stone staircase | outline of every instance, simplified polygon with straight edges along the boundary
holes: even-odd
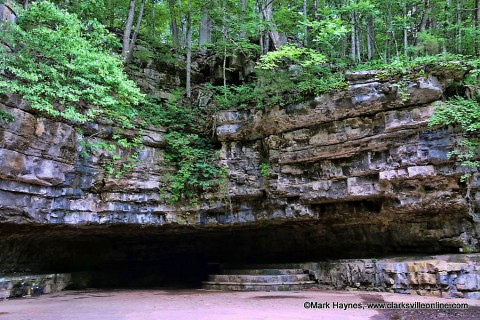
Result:
[[[304,269],[298,265],[285,265],[264,265],[242,266],[227,266],[222,269],[222,274],[210,275],[208,281],[203,281],[203,288],[207,290],[236,291],[292,291],[309,289],[315,285],[315,281],[311,281],[308,273],[305,273]]]

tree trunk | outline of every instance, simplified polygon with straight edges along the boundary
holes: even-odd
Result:
[[[353,9],[351,12],[351,56],[352,62],[355,62],[356,60],[356,39],[355,20],[355,13]]]
[[[129,47],[126,60],[129,61],[131,58],[136,40],[138,36],[143,16],[145,4],[146,0],[142,0],[139,13],[137,19],[137,21],[135,29],[132,38],[131,38],[129,43]]]
[[[267,0],[265,1],[267,2],[262,4],[263,8],[262,7],[263,19],[264,21],[271,22],[272,17],[273,13],[273,0]],[[269,22],[268,30],[267,28],[266,33],[264,37],[264,53],[267,53],[270,49],[270,36],[269,36],[271,29],[271,25]]]
[[[170,0],[168,1],[170,16],[170,29],[172,37],[174,47],[177,48],[180,46],[179,33],[177,21],[175,6],[175,0]]]
[[[125,28],[123,37],[122,46],[122,57],[127,58],[130,42],[133,23],[135,11],[135,8],[136,0],[130,0],[129,9]]]
[[[368,60],[372,60],[374,55],[373,33],[373,18],[370,14],[367,18],[367,58]]]
[[[188,11],[186,19],[187,34],[186,35],[186,46],[187,50],[186,57],[186,94],[190,104],[191,100],[191,69],[192,41],[192,35],[191,12],[191,2],[192,1],[188,0]]]
[[[315,21],[319,21],[318,11],[319,5],[318,0],[315,0],[314,3],[314,19]]]
[[[308,19],[307,14],[307,0],[303,0],[303,14],[304,22],[306,23]],[[304,45],[307,46],[308,44],[308,28],[306,24],[304,26]]]
[[[244,26],[246,21],[245,22],[246,12],[246,0],[239,0],[240,2],[240,21],[241,29],[239,34],[240,38],[245,39],[246,39],[247,35],[247,33]]]
[[[226,96],[227,80],[226,76],[227,56],[227,44],[226,46],[227,40],[227,32],[226,9],[226,5],[225,1],[222,1],[222,39],[224,44],[223,61],[223,65],[222,69],[223,73],[223,85],[225,89],[225,98]]]
[[[181,36],[182,34],[181,43],[181,48],[184,49],[186,48],[187,42],[187,36],[188,38],[187,31],[187,21],[188,17],[183,17],[185,16],[180,15],[181,29]],[[181,0],[178,0],[178,7],[181,8]]]
[[[155,0],[152,0],[152,9],[151,13],[152,19],[151,36],[153,40],[156,36],[156,30],[155,13],[155,4],[156,4]]]
[[[267,21],[268,29],[263,38],[264,41],[263,46],[263,53],[269,52],[270,47],[270,43],[274,50],[278,50],[283,43],[281,39],[280,35],[276,29],[275,24],[272,19],[273,17],[273,4],[274,0],[267,0],[260,4],[260,12],[262,16],[263,21]]]
[[[29,0],[25,0],[24,3],[24,10],[28,10],[29,4]]]
[[[476,0],[475,5],[475,23],[477,32],[479,32],[480,28],[480,0]],[[477,33],[477,35],[475,35],[475,43],[476,41],[475,49],[476,55],[479,55],[480,53],[480,37]]]
[[[408,43],[407,24],[407,5],[406,1],[404,1],[403,6],[403,40],[404,50],[404,54],[407,59],[408,56]]]
[[[202,18],[200,22],[199,35],[199,43],[200,51],[204,53],[207,51],[207,48],[203,45],[211,42],[211,35],[210,26],[211,24],[208,9],[205,5],[202,10]]]
[[[462,0],[457,0],[456,5],[456,28],[457,52],[459,55],[462,51],[462,27],[461,29],[462,19],[461,14]]]
[[[422,32],[426,30],[426,29],[428,18],[430,7],[430,0],[424,0],[424,11],[422,17],[421,23],[419,28],[419,32]]]
[[[357,62],[361,62],[361,55],[360,38],[360,34],[358,24],[358,14],[359,13],[355,12],[355,20],[356,42],[357,60]]]

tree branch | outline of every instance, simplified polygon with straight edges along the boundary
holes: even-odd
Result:
[[[15,11],[11,6],[6,3],[4,3],[4,6],[8,9],[17,17],[18,17],[17,13]]]

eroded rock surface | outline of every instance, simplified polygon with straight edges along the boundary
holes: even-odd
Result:
[[[225,111],[218,115],[217,137],[221,144],[222,164],[228,168],[227,194],[204,194],[198,205],[168,205],[160,190],[165,187],[164,176],[172,171],[164,159],[163,130],[150,128],[143,135],[144,148],[140,155],[140,161],[133,171],[118,179],[105,175],[103,165],[106,158],[101,151],[82,158],[81,136],[68,124],[41,117],[27,107],[18,96],[2,97],[0,108],[16,117],[13,123],[0,123],[0,266],[28,265],[28,256],[42,257],[31,249],[17,247],[24,241],[37,251],[47,246],[53,250],[44,266],[81,266],[75,256],[74,237],[95,235],[94,240],[83,240],[84,245],[93,249],[80,249],[85,257],[106,261],[96,243],[106,244],[98,236],[113,237],[115,230],[109,227],[123,226],[111,249],[121,255],[120,247],[124,238],[128,259],[151,261],[164,250],[194,252],[208,259],[312,260],[319,257],[357,257],[398,253],[478,251],[480,184],[477,173],[469,185],[459,179],[465,171],[447,155],[457,143],[458,135],[454,127],[430,128],[428,122],[436,104],[443,99],[450,83],[463,77],[464,73],[444,74],[439,72],[405,83],[372,72],[348,74],[349,90],[320,96],[312,100],[280,109]],[[163,243],[140,258],[133,257],[139,241],[130,237],[150,237]],[[112,133],[108,126],[94,123],[85,133],[107,141]],[[176,246],[186,231],[190,243]]]

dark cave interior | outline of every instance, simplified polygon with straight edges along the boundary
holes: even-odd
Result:
[[[446,247],[437,241],[428,241],[412,237],[400,236],[399,232],[405,232],[409,227],[381,229],[374,225],[359,225],[336,227],[322,225],[317,222],[305,222],[210,228],[137,226],[133,225],[117,226],[43,226],[0,224],[0,273],[54,273],[69,272],[80,275],[88,274],[88,282],[83,285],[90,287],[143,287],[176,286],[199,287],[208,274],[218,273],[222,264],[252,264],[306,262],[342,258],[376,258],[393,255],[455,252],[456,248]]]

